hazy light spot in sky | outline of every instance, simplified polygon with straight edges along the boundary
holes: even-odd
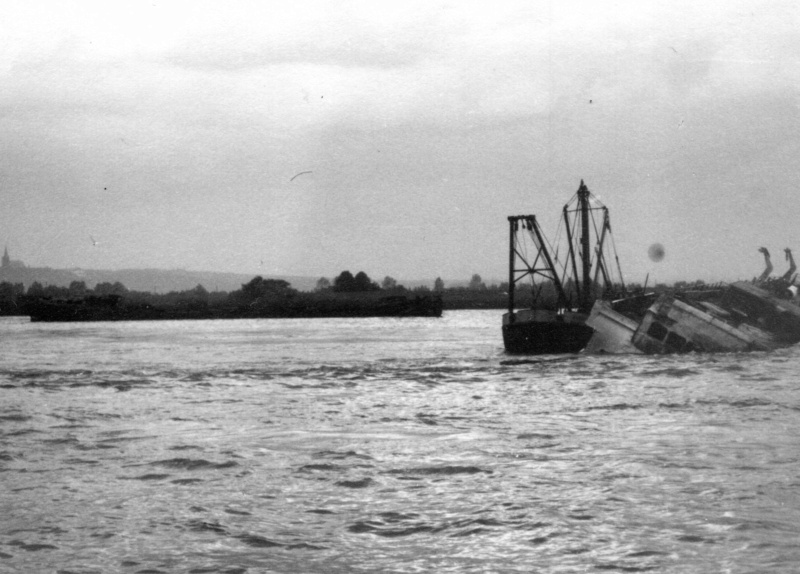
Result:
[[[659,262],[663,260],[665,255],[665,250],[663,246],[659,243],[654,243],[649,246],[648,251],[648,256],[652,262]]]

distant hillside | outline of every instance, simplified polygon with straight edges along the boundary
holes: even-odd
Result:
[[[240,289],[242,285],[250,281],[256,274],[246,274],[177,270],[149,269],[124,269],[120,270],[60,269],[22,267],[0,268],[0,282],[22,283],[26,289],[35,281],[43,285],[67,286],[74,281],[84,281],[88,287],[93,288],[98,283],[107,282],[111,283],[120,282],[130,290],[161,293],[191,289],[200,284],[209,291],[224,291],[228,292]],[[287,280],[295,289],[303,291],[313,290],[318,278],[283,276],[268,276],[264,278]]]
[[[26,289],[34,282],[38,282],[44,286],[51,285],[68,287],[72,281],[84,281],[89,288],[94,288],[96,284],[107,282],[111,283],[120,282],[130,290],[159,293],[189,290],[200,284],[209,291],[223,291],[228,292],[240,289],[242,285],[254,278],[258,274],[224,273],[217,272],[155,269],[132,269],[110,270],[38,268],[19,266],[0,268],[0,282],[22,283]],[[300,291],[313,291],[320,276],[280,276],[262,275],[267,279],[280,279],[289,282],[292,287]],[[433,288],[434,280],[408,280],[398,279],[398,284],[410,289],[422,286]],[[443,280],[446,288],[467,286],[468,280]],[[371,278],[379,284],[383,278],[375,276]],[[326,277],[333,282],[334,277]],[[487,281],[487,285],[493,284]]]

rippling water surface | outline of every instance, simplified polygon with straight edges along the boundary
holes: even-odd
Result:
[[[503,354],[499,312],[448,312],[442,319],[280,320],[67,324],[32,324],[18,319],[0,320],[0,572],[252,573],[265,572],[796,572],[800,566],[800,349],[768,353],[658,357],[625,356],[513,357]]]

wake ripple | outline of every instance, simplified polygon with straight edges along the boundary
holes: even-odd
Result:
[[[304,541],[281,541],[258,534],[249,532],[238,532],[216,520],[211,521],[203,520],[190,520],[186,525],[187,529],[200,533],[206,533],[223,536],[233,540],[236,540],[249,547],[256,548],[280,548],[290,550],[321,550],[326,548],[325,546]]]

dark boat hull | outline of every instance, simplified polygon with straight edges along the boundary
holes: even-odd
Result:
[[[512,354],[554,354],[577,353],[586,347],[594,332],[592,328],[584,324],[587,316],[583,314],[573,314],[566,316],[554,313],[547,313],[537,312],[538,317],[527,320],[517,318],[519,313],[514,314],[514,320],[509,320],[508,313],[504,317],[504,323],[502,329],[505,351]]]

